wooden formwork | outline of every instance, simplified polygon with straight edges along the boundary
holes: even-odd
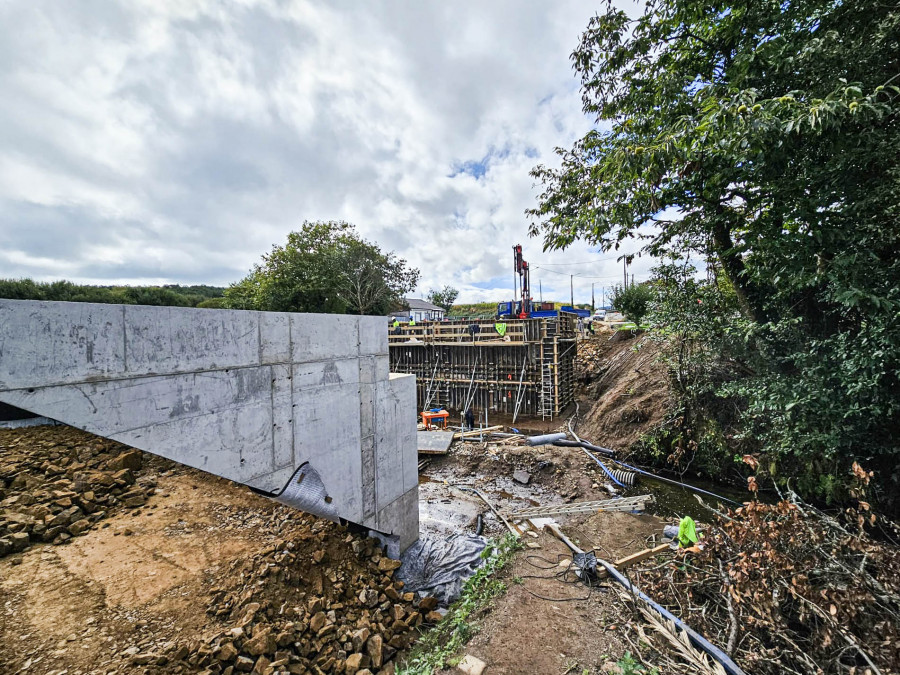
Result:
[[[486,409],[516,416],[539,416],[552,419],[561,415],[574,399],[575,318],[566,314],[559,317],[498,322],[479,320],[424,323],[413,326],[402,325],[389,334],[391,371],[416,375],[419,409],[439,407],[460,413],[471,406],[480,411]],[[498,323],[506,327],[503,336],[497,329]]]

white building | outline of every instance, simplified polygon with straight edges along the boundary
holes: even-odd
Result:
[[[391,313],[391,315],[401,320],[409,320],[411,316],[416,322],[427,321],[441,321],[446,313],[444,309],[426,301],[419,299],[406,298],[405,301],[410,306],[408,311],[403,310]]]

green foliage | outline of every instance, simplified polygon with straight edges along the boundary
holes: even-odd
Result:
[[[203,300],[196,305],[198,308],[202,308],[221,309],[226,307],[226,302],[224,297],[214,297],[204,300]]]
[[[191,286],[169,285],[161,287],[155,286],[101,286],[79,285],[67,281],[45,282],[35,282],[30,279],[13,280],[9,279],[0,279],[0,298],[57,301],[168,306],[181,306],[190,307],[197,306],[207,298],[221,297],[224,289],[210,286]]]
[[[511,535],[506,535],[502,540],[490,542],[482,553],[485,563],[464,585],[461,596],[451,607],[441,622],[424,634],[397,671],[397,675],[428,675],[449,665],[455,665],[453,657],[477,631],[478,627],[473,621],[473,616],[493,599],[506,592],[506,585],[496,577],[512,558],[515,552],[521,548],[521,543]]]
[[[614,309],[621,312],[630,320],[639,326],[642,320],[647,314],[655,295],[652,287],[647,284],[634,284],[627,286],[618,285],[613,288],[611,302]]]
[[[225,292],[226,304],[230,308],[276,311],[366,314],[385,315],[402,305],[402,296],[416,286],[420,272],[392,253],[385,253],[375,244],[361,239],[351,224],[341,221],[313,222],[305,221],[299,232],[290,232],[286,245],[273,247],[244,279],[230,286]]]
[[[620,670],[621,675],[658,675],[659,671],[656,667],[649,670],[634,659],[630,652],[626,652],[624,656],[617,661],[616,664]]]
[[[459,293],[458,289],[448,285],[439,290],[431,289],[428,294],[427,298],[428,302],[443,308],[449,313]]]
[[[591,21],[572,59],[581,78],[584,110],[603,123],[561,154],[561,168],[537,167],[532,173],[545,186],[533,215],[532,234],[543,234],[546,248],[561,248],[580,238],[609,251],[630,237],[640,239],[643,252],[680,261],[690,258],[706,261],[711,280],[669,279],[670,302],[660,329],[686,344],[678,357],[695,405],[717,396],[740,414],[733,441],[767,452],[784,477],[797,474],[804,493],[840,497],[840,481],[855,458],[879,475],[882,499],[893,500],[900,477],[900,265],[899,255],[900,167],[900,13],[894,5],[856,1],[802,0],[780,3],[741,0],[711,4],[694,0],[657,0],[634,20],[611,5]],[[693,293],[702,293],[704,304],[689,301]],[[684,314],[676,317],[675,303],[683,304]]]
[[[477,316],[496,316],[499,301],[497,302],[468,303],[462,304],[454,304],[448,312],[448,316],[466,317]]]

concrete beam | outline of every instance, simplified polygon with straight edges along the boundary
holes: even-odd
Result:
[[[346,520],[392,536],[401,551],[418,538],[418,527],[415,377],[388,373],[387,321],[380,317],[365,317],[79,303],[0,300],[0,401],[249,486],[276,499],[332,520]]]

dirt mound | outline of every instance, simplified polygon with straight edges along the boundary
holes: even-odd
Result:
[[[576,359],[576,371],[580,387],[579,394],[580,418],[577,430],[580,435],[599,445],[622,451],[627,450],[646,433],[658,428],[671,406],[671,397],[666,368],[660,361],[660,345],[642,333],[633,334],[629,331],[614,333],[605,332],[580,342]]]
[[[438,620],[434,600],[403,592],[402,583],[392,579],[397,563],[383,556],[375,540],[267,500],[236,484],[64,427],[41,427],[4,432],[0,456],[4,514],[21,514],[33,520],[24,525],[17,515],[2,521],[27,546],[0,559],[0,672],[83,673],[268,673],[392,672],[396,652],[406,647],[422,624]],[[46,520],[76,506],[91,526],[74,537],[67,528],[49,538]],[[135,482],[92,489],[96,476],[114,476],[123,455],[130,457]],[[137,485],[144,491],[144,503],[125,503]],[[38,505],[49,510],[41,519],[33,511]],[[83,473],[91,478],[84,484],[78,480]]]

